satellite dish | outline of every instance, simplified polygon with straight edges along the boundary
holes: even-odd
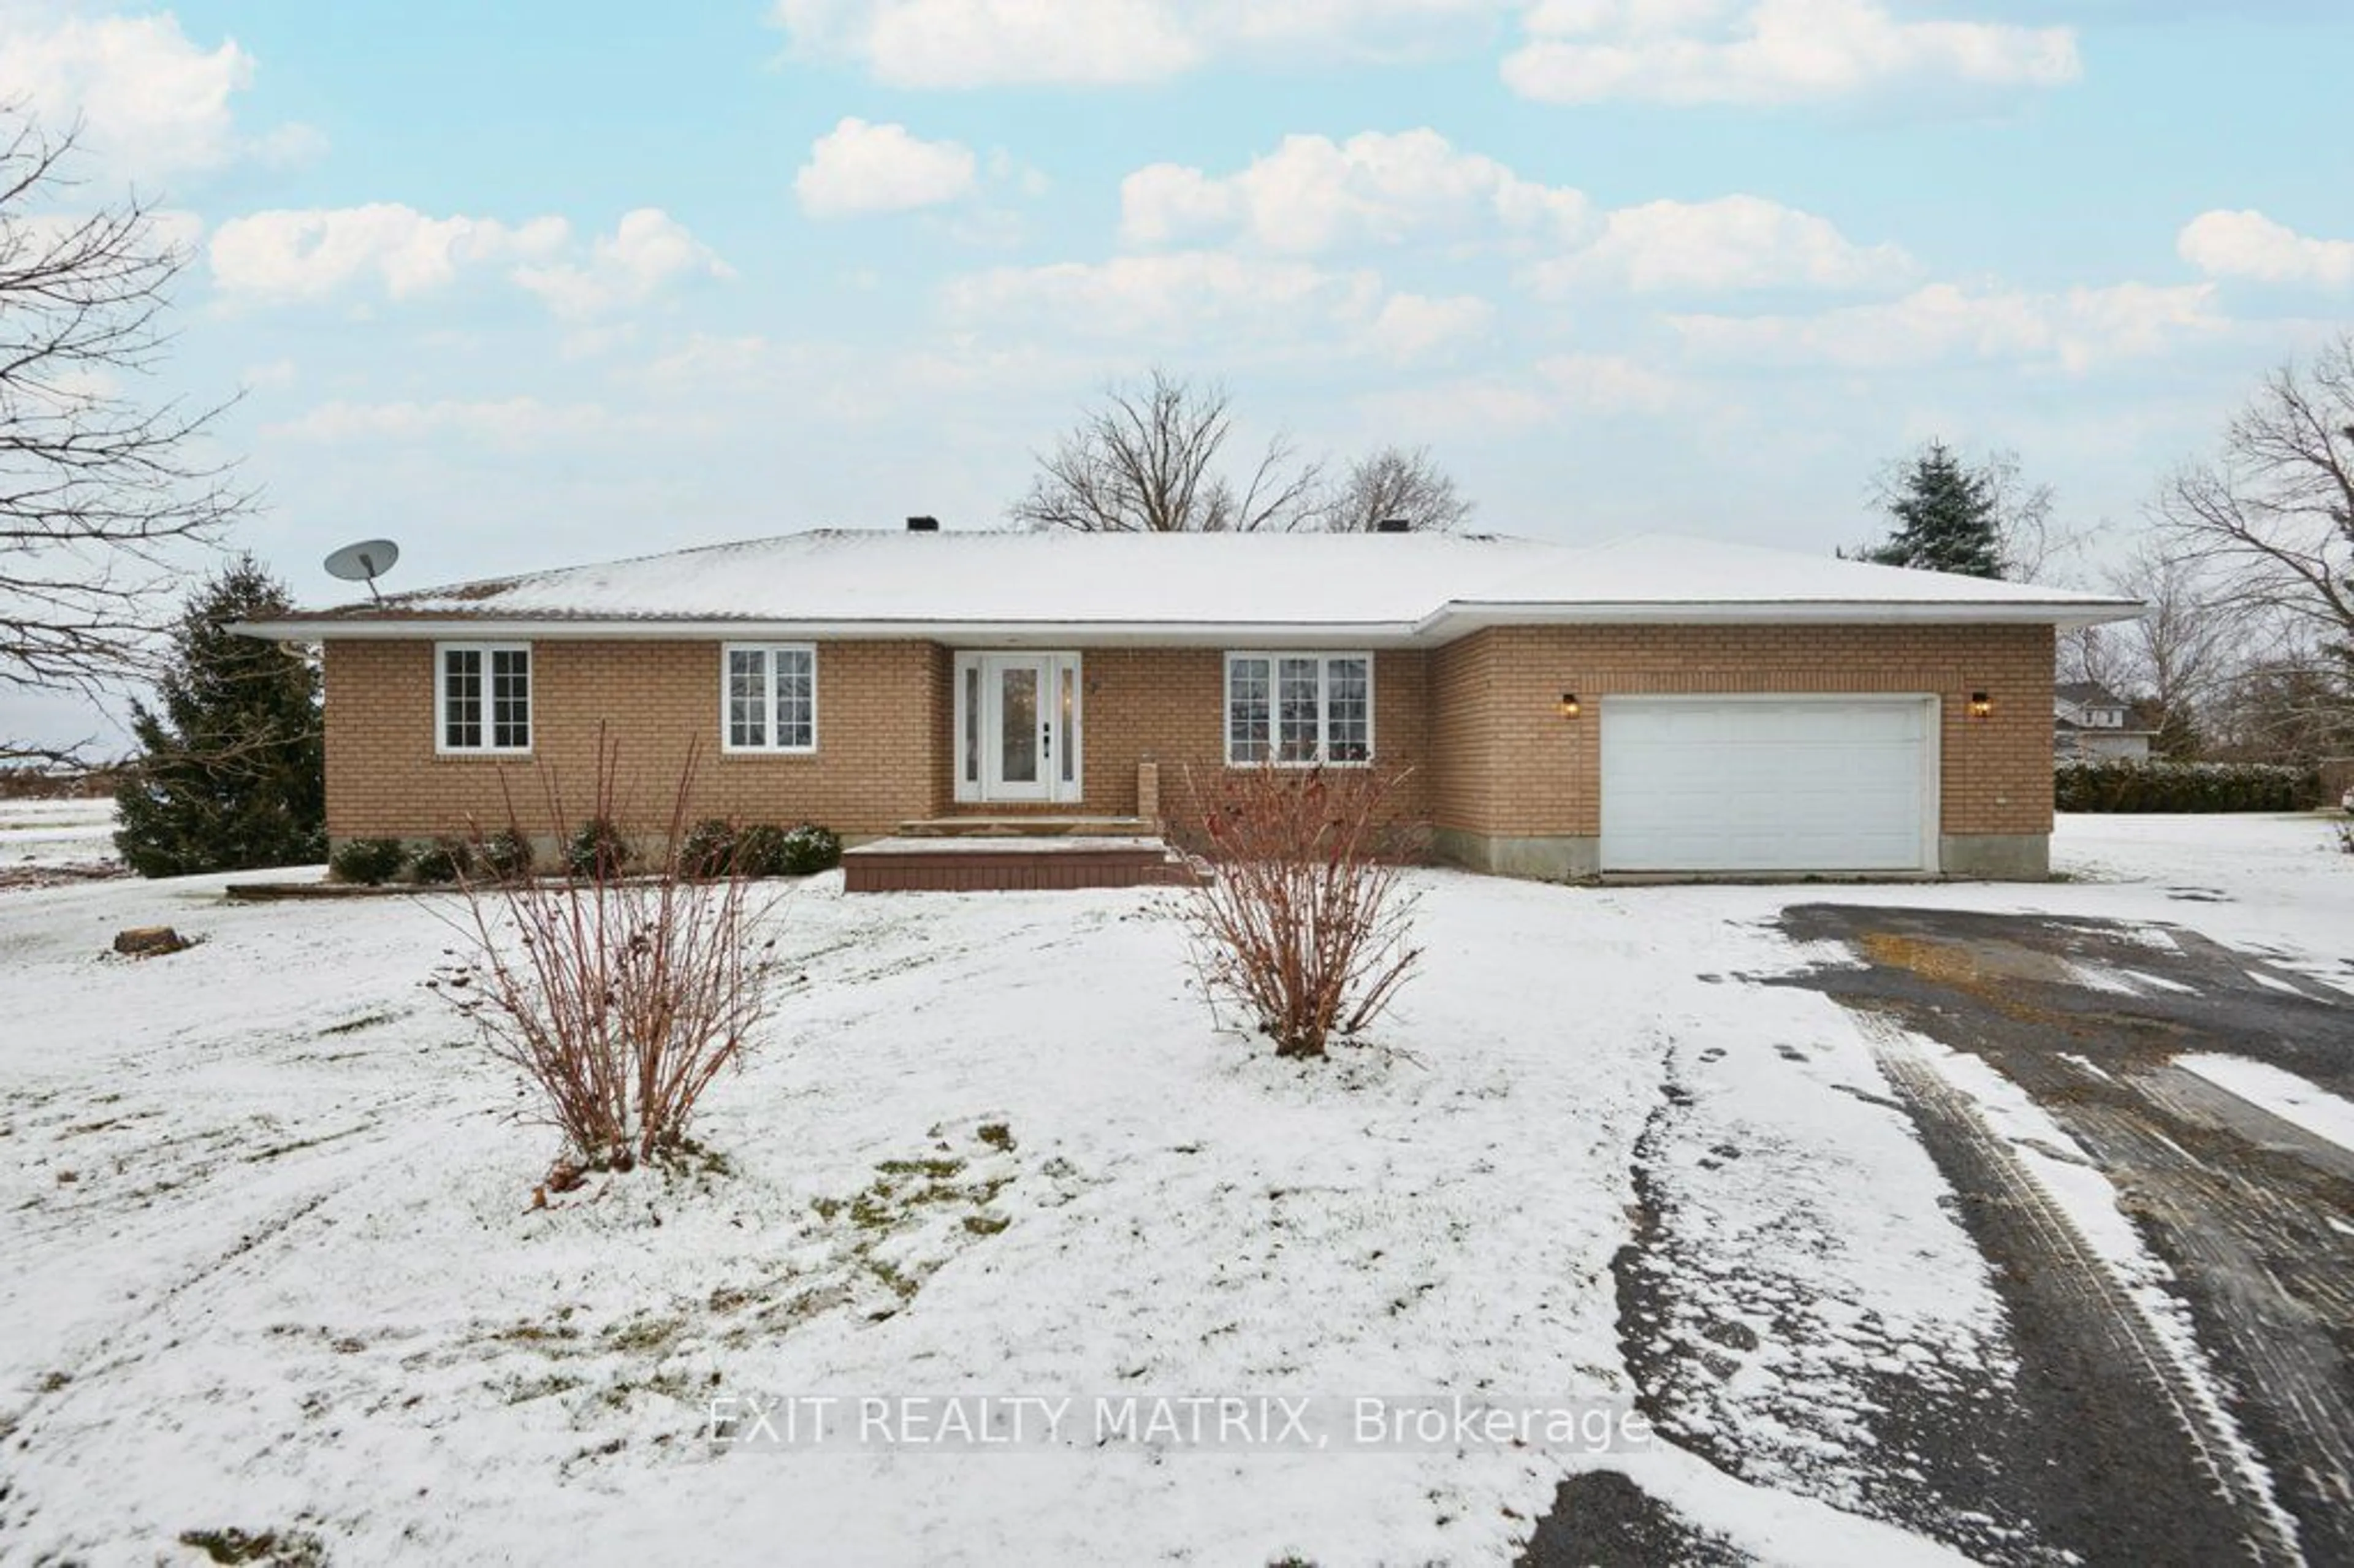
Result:
[[[398,559],[398,546],[387,538],[357,542],[336,550],[325,558],[324,570],[338,579],[367,582],[372,597],[381,599],[375,587],[376,579],[389,571]]]

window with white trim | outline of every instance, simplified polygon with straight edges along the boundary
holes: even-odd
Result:
[[[816,748],[815,648],[808,644],[728,644],[722,648],[722,716],[725,750],[809,753]]]
[[[438,750],[444,753],[527,753],[531,748],[532,665],[529,643],[445,642],[436,644],[436,727]]]
[[[1269,760],[1284,765],[1363,764],[1373,757],[1373,658],[1367,653],[1269,652],[1228,652],[1225,662],[1225,715],[1226,756],[1229,765],[1249,765]]]

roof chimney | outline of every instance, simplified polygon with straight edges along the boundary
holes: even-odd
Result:
[[[1403,518],[1385,518],[1378,521],[1375,525],[1375,531],[1382,534],[1405,534],[1412,531],[1409,520]]]
[[[907,517],[907,530],[911,533],[936,533],[939,531],[939,523],[938,517],[926,515],[918,515]]]

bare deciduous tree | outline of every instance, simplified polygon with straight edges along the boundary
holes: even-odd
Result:
[[[2041,582],[2081,551],[2103,525],[2072,528],[2054,520],[2054,492],[2050,484],[2028,482],[2017,451],[2005,449],[1990,451],[1978,471],[1991,489],[1999,535],[2011,581]]]
[[[1040,471],[1028,493],[1009,510],[1013,519],[1036,526],[1090,532],[1238,532],[1294,529],[1311,523],[1323,501],[1324,473],[1320,462],[1301,461],[1288,436],[1274,436],[1239,485],[1218,463],[1235,430],[1229,395],[1221,384],[1195,384],[1156,367],[1141,385],[1114,385],[1052,452],[1040,458]]]
[[[2156,721],[2158,751],[2170,758],[2196,756],[2211,710],[2243,658],[2243,629],[2236,617],[2217,605],[2211,585],[2197,563],[2170,553],[2157,541],[2145,539],[2126,561],[2105,575],[2108,588],[2121,596],[2142,601],[2147,610],[2136,620],[2090,627],[2065,635],[2062,664],[2071,679],[2094,682],[2117,694],[2145,701]]]
[[[1453,479],[1433,461],[1427,447],[1406,448],[1390,444],[1354,462],[1326,502],[1320,521],[1325,528],[1337,532],[1370,532],[1385,520],[1404,520],[1414,532],[1448,532],[1464,526],[1474,511],[1474,503],[1461,494]]]
[[[2156,712],[2158,751],[2169,757],[2190,756],[2198,750],[2200,718],[2240,655],[2238,631],[2232,618],[2219,608],[2195,563],[2172,556],[2146,544],[2125,567],[2110,577],[2113,588],[2147,605],[2143,618],[2120,625],[2142,687]]]
[[[46,134],[21,110],[0,104],[0,682],[22,688],[90,690],[136,665],[180,581],[169,556],[175,545],[212,541],[251,499],[231,484],[228,469],[198,455],[201,438],[223,405],[192,407],[175,397],[147,404],[122,391],[123,381],[153,371],[170,339],[163,325],[167,289],[187,258],[158,233],[152,207],[137,196],[75,212],[71,135]],[[56,756],[52,749],[0,739],[0,758]]]
[[[2354,755],[2354,691],[2350,691],[2341,656],[2289,637],[2232,672],[2214,705],[2210,754],[2220,758],[2310,767],[2327,758]]]
[[[2307,366],[2286,365],[2269,376],[2259,395],[2232,421],[2216,461],[2183,470],[2166,486],[2152,509],[2183,556],[2207,564],[2216,577],[2220,602],[2242,610],[2285,617],[2344,648],[2354,648],[2354,333],[2347,333],[2321,349]]]

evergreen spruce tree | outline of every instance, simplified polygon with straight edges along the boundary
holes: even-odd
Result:
[[[134,702],[133,729],[143,753],[116,792],[120,821],[115,844],[133,870],[150,877],[322,861],[325,856],[323,752],[320,676],[312,661],[290,655],[270,641],[232,634],[228,623],[283,613],[292,607],[287,590],[248,554],[197,588],[173,629],[169,656],[155,686],[156,708]]]
[[[1944,443],[1933,441],[1903,471],[1886,504],[1898,527],[1885,542],[1864,552],[1863,558],[1880,564],[1993,578],[2004,577],[1999,499],[1990,478],[1968,468]]]

